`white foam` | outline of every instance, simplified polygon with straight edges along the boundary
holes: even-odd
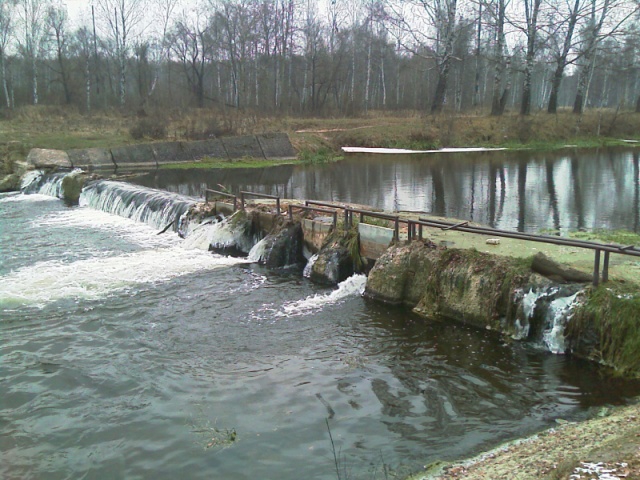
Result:
[[[142,251],[104,258],[92,258],[69,263],[54,261],[42,262],[16,270],[0,278],[0,305],[5,307],[29,305],[41,307],[50,302],[65,298],[100,299],[111,293],[137,285],[165,282],[173,278],[203,270],[211,270],[244,262],[244,260],[208,254],[195,250],[185,250],[179,247],[168,248]]]
[[[266,241],[267,236],[253,246],[249,252],[247,259],[252,262],[259,262],[263,260],[267,244]]]
[[[8,196],[0,198],[0,203],[21,202],[31,202],[56,201],[60,201],[58,198],[51,196],[40,194],[25,194],[21,193],[19,194],[15,194]]]
[[[95,229],[109,232],[114,236],[121,237],[147,248],[167,247],[179,244],[180,240],[175,232],[169,231],[161,235],[157,235],[157,230],[150,226],[124,217],[88,208],[74,208],[52,213],[34,219],[31,224],[35,227],[45,226],[54,228]]]
[[[302,300],[284,304],[281,311],[275,314],[276,317],[287,317],[306,314],[312,311],[320,310],[328,305],[337,303],[346,298],[352,296],[360,296],[364,293],[367,277],[361,274],[356,274],[339,283],[337,289],[327,294],[322,295],[318,294],[310,296]]]
[[[216,248],[229,248],[234,247],[246,253],[252,249],[253,243],[245,236],[243,232],[236,229],[234,225],[229,223],[229,218],[217,223],[203,224],[198,229],[193,229],[189,235],[185,240],[184,244],[185,248],[193,248],[203,250],[209,250],[210,245]]]

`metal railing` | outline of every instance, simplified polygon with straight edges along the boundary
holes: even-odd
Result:
[[[220,197],[220,196],[228,198],[233,199],[233,203],[234,213],[237,209],[237,203],[238,199],[235,195],[220,191],[211,189],[205,189],[204,194],[205,199],[205,203],[208,203],[210,194],[214,194],[215,196]]]
[[[259,198],[276,199],[276,204],[277,214],[280,215],[280,197],[272,195],[257,193],[246,191],[241,191],[240,194],[241,203],[241,207],[244,211],[245,205],[245,196],[256,197],[254,198]]]
[[[337,226],[337,210],[332,210],[325,208],[316,207],[312,207],[307,205],[298,205],[288,204],[288,210],[289,220],[293,222],[293,209],[299,209],[305,211],[309,211],[330,214],[333,218],[333,228],[335,229]]]
[[[312,200],[306,200],[304,205],[288,205],[288,217],[293,220],[293,209],[297,209],[331,214],[333,218],[333,227],[337,228],[337,218],[339,209],[344,211],[344,229],[350,229],[353,224],[353,213],[359,214],[359,220],[362,224],[365,217],[379,218],[393,223],[393,239],[397,241],[400,237],[400,224],[407,224],[407,240],[423,239],[423,227],[437,228],[443,231],[453,230],[486,236],[499,237],[587,249],[595,251],[593,275],[593,283],[596,287],[601,282],[607,282],[609,274],[610,253],[640,257],[640,249],[632,245],[626,246],[611,244],[603,244],[591,241],[579,240],[555,236],[530,234],[471,225],[466,221],[455,223],[438,220],[421,218],[416,220],[412,219],[402,218],[398,215],[389,214],[351,207],[345,204],[337,204]],[[251,196],[261,198],[275,199],[278,214],[280,214],[280,197],[276,196],[245,191],[240,191],[241,208],[245,209],[245,196]],[[234,212],[237,204],[237,196],[215,190],[205,189],[205,198],[208,202],[208,192],[234,199]],[[601,270],[601,257],[604,254]]]

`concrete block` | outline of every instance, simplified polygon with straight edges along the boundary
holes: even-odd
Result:
[[[151,147],[153,150],[156,161],[159,165],[167,164],[184,161],[191,161],[192,159],[190,153],[184,151],[181,142],[159,142],[157,143],[152,143]]]
[[[237,137],[226,137],[221,139],[225,149],[230,159],[246,157],[265,158],[259,142],[255,136],[239,136]]]
[[[153,148],[150,144],[139,144],[112,148],[111,150],[112,156],[117,168],[120,169],[138,169],[142,168],[151,169],[156,169],[158,165],[156,161]]]
[[[322,220],[302,219],[301,223],[303,232],[303,243],[306,248],[313,253],[317,253],[319,251],[328,235],[330,234],[333,229],[333,217],[325,217],[327,218]]]
[[[394,234],[394,229],[361,223],[358,224],[358,229],[360,237],[360,252],[363,257],[370,259],[376,259],[384,253],[392,242]]]
[[[71,168],[72,166],[69,156],[64,150],[57,150],[34,148],[30,150],[30,151],[27,157],[27,162],[37,168]]]
[[[74,149],[67,152],[74,168],[81,168],[90,171],[97,169],[113,169],[116,167],[109,149],[97,148],[89,148],[87,149]]]
[[[267,134],[255,135],[264,155],[267,159],[283,159],[294,158],[296,157],[296,153],[287,134],[285,133],[269,133]]]
[[[182,142],[181,144],[184,151],[189,154],[192,160],[198,160],[207,157],[227,159],[227,154],[223,144],[220,139],[211,139],[213,140],[208,140],[188,142]]]

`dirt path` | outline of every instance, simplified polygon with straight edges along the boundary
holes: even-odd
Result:
[[[504,445],[465,462],[449,464],[433,465],[428,473],[413,476],[410,480],[448,480],[455,479],[478,480],[490,480],[505,479],[514,480],[549,479],[590,479],[607,480],[640,478],[640,404],[618,408],[601,417],[578,423],[564,423],[531,437]]]

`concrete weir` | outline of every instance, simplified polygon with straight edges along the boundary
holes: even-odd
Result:
[[[398,222],[365,223],[364,218],[378,213],[352,209],[361,214],[359,222],[348,214],[349,205],[335,205],[336,210],[347,209],[347,215],[329,215],[327,206],[315,208],[298,201],[279,200],[281,211],[277,211],[275,202],[260,199],[252,202],[241,201],[235,214],[233,204],[214,201],[198,208],[207,215],[218,213],[244,218],[242,229],[263,240],[259,254],[254,259],[270,268],[281,268],[295,264],[302,265],[312,253],[315,257],[306,270],[311,280],[322,284],[337,284],[355,273],[368,273],[365,298],[406,308],[421,316],[443,321],[458,322],[497,332],[512,339],[532,342],[554,353],[566,353],[607,364],[625,373],[639,374],[640,366],[623,364],[615,352],[607,353],[611,343],[620,346],[638,340],[610,326],[603,316],[612,314],[610,306],[597,310],[598,289],[591,282],[592,276],[560,264],[541,252],[527,257],[481,250],[462,241],[459,249],[452,241],[441,242],[443,228],[421,228],[419,237],[409,228],[398,228]],[[622,304],[613,308],[628,309],[627,298],[614,295],[612,302]],[[487,248],[500,248],[492,241]],[[635,302],[635,297],[630,296],[628,302]]]

